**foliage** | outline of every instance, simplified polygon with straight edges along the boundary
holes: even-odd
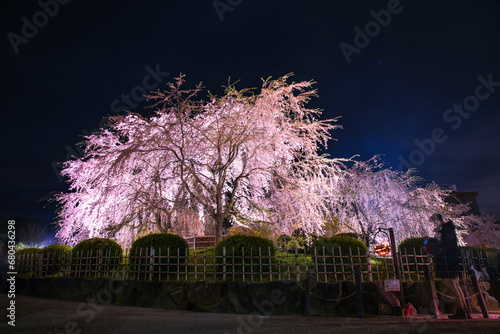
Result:
[[[114,236],[124,245],[145,231],[167,232],[176,227],[186,211],[201,220],[205,229],[215,232],[218,241],[222,238],[224,222],[247,224],[253,222],[280,222],[279,229],[294,231],[297,217],[301,217],[299,224],[305,224],[307,230],[319,229],[314,222],[324,214],[318,208],[318,197],[313,193],[307,193],[312,187],[303,187],[328,163],[326,158],[318,155],[319,145],[326,146],[334,120],[319,120],[320,111],[306,108],[306,104],[315,94],[311,82],[287,83],[288,76],[273,80],[265,80],[259,94],[254,94],[249,89],[238,90],[232,85],[228,86],[223,97],[209,96],[208,103],[197,99],[201,86],[185,91],[181,87],[184,81],[182,76],[174,83],[168,84],[168,90],[151,93],[148,98],[156,114],[146,117],[134,113],[124,116],[112,116],[110,128],[86,137],[85,157],[66,162],[62,173],[69,181],[70,192],[57,195],[55,199],[59,204],[60,228],[56,237],[65,242],[72,243],[93,236]],[[284,205],[296,207],[291,211],[282,209]]]
[[[93,273],[104,273],[110,270],[118,268],[121,262],[123,252],[121,246],[113,240],[105,238],[90,238],[82,241],[75,245],[72,251],[72,267],[87,268]],[[101,262],[99,255],[102,250],[102,255],[109,258],[109,262]],[[93,255],[89,258],[85,258],[91,255]]]
[[[356,233],[352,232],[348,232],[344,233],[339,233],[334,236],[342,237],[340,236],[345,237],[350,237],[355,239],[360,240],[361,236]]]
[[[488,247],[469,246],[464,246],[459,248],[472,251],[477,251],[488,252],[492,254],[494,254],[500,252],[500,249]]]
[[[48,254],[49,253],[54,253],[59,254],[63,253],[67,256],[70,255],[71,251],[73,248],[72,246],[60,244],[53,244],[41,249],[40,253]]]
[[[308,248],[310,239],[306,234],[306,233],[303,229],[299,228],[294,231],[290,237],[290,235],[282,234],[278,237],[276,242],[277,246],[281,249],[287,249],[289,253],[294,253],[296,248],[300,254],[301,253],[308,252]]]
[[[441,245],[439,240],[435,238],[425,237],[412,237],[404,240],[400,243],[398,247],[399,251],[406,255],[406,261],[409,263],[422,263],[422,258],[419,259],[418,255],[425,254],[429,254],[434,256],[435,269],[440,272],[442,271],[442,263],[443,261],[442,256]],[[406,264],[406,269],[412,271],[416,271],[418,265],[414,264],[410,265]],[[414,252],[418,256],[413,256]],[[426,244],[424,245],[425,240],[427,240]]]
[[[41,249],[39,253],[44,254],[44,261],[47,265],[45,275],[51,275],[56,274],[60,272],[62,268],[61,266],[66,260],[70,255],[73,247],[67,245],[57,244],[53,244]]]
[[[31,248],[16,249],[16,256],[19,256],[18,261],[23,260],[24,268],[28,268],[32,269],[36,268],[37,264],[37,254],[41,253],[41,248],[37,248],[31,247]],[[26,269],[22,271],[24,272],[19,272],[19,274],[30,274],[28,269]]]
[[[292,237],[286,234],[281,234],[277,239],[276,244],[279,249],[294,249],[296,246],[292,239]]]
[[[34,254],[37,254],[41,252],[41,250],[40,248],[36,248],[32,247],[30,248],[26,248],[20,249],[16,251],[16,255]]]
[[[187,241],[178,235],[170,233],[156,233],[154,234],[150,234],[140,238],[133,242],[130,252],[131,258],[130,263],[132,266],[143,265],[150,262],[143,258],[142,261],[139,261],[138,255],[146,256],[151,254],[151,248],[154,248],[154,253],[157,257],[161,254],[162,258],[155,258],[154,261],[152,271],[158,271],[176,273],[184,270],[184,265],[186,262],[186,252],[189,248]],[[167,256],[169,254],[171,258],[163,258],[163,256]]]
[[[440,213],[447,219],[453,218],[458,227],[463,226],[463,220],[459,217],[469,208],[465,205],[447,205],[444,200],[449,195],[450,191],[431,184],[423,187],[419,186],[419,179],[414,175],[412,170],[404,172],[384,168],[377,155],[370,160],[363,162],[351,160],[350,165],[345,167],[339,177],[331,181],[333,190],[330,196],[330,205],[333,215],[338,218],[344,232],[354,232],[360,235],[366,244],[370,245],[374,236],[380,228],[393,227],[396,241],[423,235],[434,236],[436,225],[428,219],[435,213]],[[379,239],[374,243],[380,243]]]
[[[491,261],[494,266],[499,266],[498,260],[499,260],[500,253],[500,249],[494,248],[487,248],[472,246],[463,246],[465,247],[460,247],[465,250],[472,251],[473,253],[477,253],[482,252],[483,254],[487,254]]]
[[[245,226],[240,226],[243,231],[242,235],[243,234],[257,236],[265,239],[269,239],[271,240],[275,238],[276,231],[276,227],[275,224],[264,222],[251,222],[246,225],[247,229],[249,230],[245,231],[244,232]]]
[[[466,221],[466,227],[467,231],[464,236],[465,243],[469,246],[483,247],[496,248],[500,248],[500,220],[494,215],[483,214],[476,216],[471,215],[464,218]]]
[[[260,264],[262,264],[262,271],[269,271],[269,255],[274,256],[276,252],[274,245],[270,240],[256,236],[240,235],[234,235],[226,238],[217,244],[215,248],[216,262],[218,265],[218,271],[222,271],[223,255],[223,249],[226,248],[226,272],[233,272],[241,273],[243,268],[242,264],[245,264],[245,274],[251,271],[256,272],[260,272]],[[259,260],[259,250],[264,257]]]
[[[190,249],[189,248],[187,241],[180,236],[175,234],[169,233],[156,233],[154,234],[150,234],[140,238],[133,242],[132,247],[130,251],[131,254],[135,254],[141,248],[149,249],[149,248],[153,247],[157,255],[161,248],[163,254],[164,256],[169,248],[171,254],[177,254],[177,248],[183,256],[186,254],[186,249]]]
[[[240,225],[233,225],[228,231],[227,236],[240,235],[258,236],[256,231],[253,229],[249,227]]]
[[[120,245],[114,241],[110,239],[106,238],[92,238],[88,239],[82,241],[76,245],[73,249],[73,253],[78,252],[84,252],[93,251],[93,253],[100,250],[108,252],[111,251],[111,255],[115,256],[116,255],[122,255],[122,249]]]
[[[349,265],[338,265],[339,261],[335,262],[335,266],[333,256],[339,256],[342,260],[343,263],[351,263],[351,259],[350,254],[357,255],[359,250],[359,254],[363,255],[366,254],[367,246],[361,241],[349,236],[336,236],[328,238],[320,238],[313,241],[312,246],[313,251],[312,256],[315,262],[319,265],[326,265],[325,270],[331,273],[335,271],[351,271],[354,269]],[[363,262],[358,258],[353,258],[353,263],[363,264]]]
[[[408,238],[404,240],[400,243],[398,248],[401,249],[405,249],[408,251],[412,251],[414,247],[417,251],[418,250],[423,247],[424,247],[424,242],[427,238],[427,242],[425,246],[428,248],[439,247],[439,242],[436,238],[420,237],[411,237],[413,238]]]
[[[320,238],[313,241],[312,246],[314,248],[316,248],[317,253],[322,252],[322,247],[325,246],[325,252],[331,252],[328,254],[332,254],[332,247],[334,248],[335,254],[339,254],[339,247],[343,255],[344,254],[349,254],[349,249],[352,249],[352,252],[357,254],[357,250],[359,247],[361,254],[367,253],[366,252],[367,247],[365,243],[355,238],[350,236],[345,236],[339,235],[334,237],[326,238]]]
[[[224,232],[231,226],[246,226],[260,236],[273,239],[282,234],[289,235],[300,227],[309,235],[331,236],[343,232],[355,232],[369,245],[378,229],[392,227],[397,240],[424,235],[433,236],[436,225],[428,220],[433,213],[440,213],[447,219],[454,219],[460,232],[464,225],[463,213],[467,211],[467,205],[447,205],[443,199],[451,193],[432,184],[423,187],[412,171],[402,172],[384,168],[378,156],[363,162],[352,159],[331,159],[317,153],[331,138],[335,119],[321,120],[319,111],[307,108],[307,103],[316,94],[311,82],[287,83],[289,76],[263,82],[260,92],[255,93],[247,89],[238,90],[230,83],[222,97],[210,96],[208,101],[199,100],[200,86],[187,90],[182,87],[184,80],[182,75],[164,91],[153,92],[148,97],[154,113],[147,117],[134,113],[123,116],[112,116],[110,128],[86,137],[85,155],[79,159],[66,162],[62,173],[69,181],[69,192],[56,195],[53,199],[59,203],[59,230],[56,236],[63,242],[73,244],[83,239],[94,237],[112,237],[126,247],[139,236],[150,233],[175,232],[185,236],[204,233],[216,235],[216,240],[220,241]]]
[[[337,234],[341,231],[341,228],[338,217],[337,217],[328,216],[323,219],[321,227],[322,233],[321,233],[323,237],[331,237]]]

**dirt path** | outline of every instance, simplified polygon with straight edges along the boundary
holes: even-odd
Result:
[[[287,333],[374,333],[500,333],[500,320],[495,315],[495,319],[449,320],[381,318],[373,318],[360,320],[355,318],[338,318],[287,316],[269,316],[221,314],[180,311],[173,311],[158,309],[79,303],[20,296],[16,300],[16,327],[6,324],[9,319],[5,316],[7,301],[6,295],[1,295],[0,300],[2,315],[0,322],[0,333],[49,333],[53,334],[70,333],[79,334],[151,333],[204,333],[270,333],[274,334]]]

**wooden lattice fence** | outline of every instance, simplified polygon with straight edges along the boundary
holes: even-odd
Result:
[[[74,277],[128,279],[132,280],[185,281],[212,280],[262,282],[278,280],[303,280],[308,270],[312,273],[312,277],[319,281],[328,282],[352,280],[355,266],[360,266],[364,281],[378,281],[396,277],[392,257],[372,257],[368,252],[363,252],[358,249],[352,249],[343,253],[341,249],[313,249],[311,253],[297,250],[279,249],[273,256],[270,249],[261,249],[254,253],[251,249],[240,256],[230,256],[231,252],[224,252],[220,257],[214,254],[213,249],[205,248],[188,251],[183,256],[179,249],[172,253],[168,250],[155,253],[153,249],[141,248],[134,254],[112,254],[103,251],[75,252],[70,253],[24,254],[16,257],[18,274],[25,277]],[[424,266],[428,264],[435,269],[436,263],[435,257],[426,253],[421,249],[403,250],[398,254],[402,281],[423,281]],[[494,260],[487,252],[463,249],[460,264],[460,270],[466,278],[467,272],[472,264],[477,270],[494,265]],[[441,260],[440,265],[447,266]]]

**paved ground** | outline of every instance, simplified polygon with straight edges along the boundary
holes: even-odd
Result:
[[[0,295],[2,314],[0,321],[0,333],[49,333],[54,334],[69,333],[82,334],[149,333],[207,333],[271,333],[275,334],[286,333],[354,333],[358,334],[375,333],[500,333],[500,318],[491,319],[449,320],[381,318],[373,318],[360,320],[355,318],[337,318],[289,316],[279,316],[259,317],[255,315],[239,315],[204,313],[143,308],[79,303],[20,296],[16,300],[16,327],[7,325],[6,309],[7,301],[6,295]]]

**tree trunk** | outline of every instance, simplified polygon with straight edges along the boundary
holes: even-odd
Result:
[[[366,235],[365,237],[364,235],[364,241],[367,247],[370,248],[370,243],[371,245],[370,239],[370,235]]]
[[[166,230],[162,224],[161,220],[161,216],[159,212],[156,212],[155,215],[155,224],[156,224],[159,231],[163,233],[169,232],[168,231],[168,227]]]
[[[220,242],[222,239],[222,231],[224,219],[225,218],[221,215],[217,215],[216,219],[215,220],[215,242],[216,244]]]

